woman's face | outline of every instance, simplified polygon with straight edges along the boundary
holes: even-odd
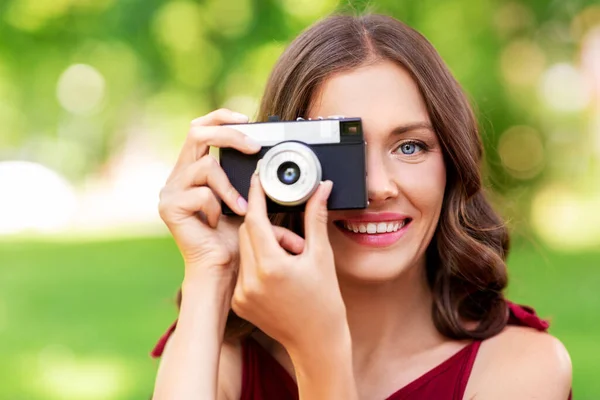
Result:
[[[425,251],[432,238],[438,222],[443,199],[446,180],[446,172],[442,153],[438,139],[432,128],[424,101],[413,79],[404,69],[389,61],[384,61],[348,72],[336,75],[326,81],[314,100],[308,117],[339,115],[362,118],[364,134],[367,145],[367,179],[369,203],[367,210],[333,211],[329,213],[329,237],[335,257],[339,278],[366,281],[390,281],[415,265],[423,265]]]

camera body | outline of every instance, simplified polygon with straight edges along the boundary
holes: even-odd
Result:
[[[257,169],[262,186],[267,196],[267,212],[271,213],[303,211],[307,201],[317,188],[321,181],[330,180],[334,183],[327,207],[331,210],[354,209],[363,209],[367,207],[368,201],[366,178],[366,147],[360,118],[330,117],[326,119],[287,121],[227,125],[251,137],[263,146],[258,153],[249,155],[230,148],[219,148],[219,162],[232,184],[243,197],[247,199],[252,175]],[[230,215],[235,213],[222,201],[222,213]]]

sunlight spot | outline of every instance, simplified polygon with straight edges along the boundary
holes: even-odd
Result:
[[[539,94],[543,101],[551,108],[558,111],[571,112],[583,110],[589,103],[591,97],[590,88],[585,85],[585,82],[579,70],[570,64],[560,63],[553,66],[546,70],[539,83]]]
[[[499,35],[503,37],[507,37],[514,34],[514,33],[529,27],[534,23],[534,17],[532,11],[525,5],[519,2],[513,1],[501,3],[492,17],[494,26]]]
[[[596,248],[600,245],[600,213],[596,212],[600,202],[600,193],[584,195],[575,193],[563,187],[555,186],[550,186],[538,192],[533,199],[531,212],[532,218],[532,225],[540,237],[549,245],[559,249],[571,250],[575,249]]]
[[[570,28],[571,34],[574,38],[580,39],[584,37],[589,31],[600,25],[600,5],[592,5],[584,9],[571,20],[571,24]]]
[[[96,69],[89,65],[83,64],[76,64],[70,66],[63,72],[58,81],[56,94],[59,102],[64,109],[74,114],[89,114],[97,110],[103,99],[105,91],[105,82],[104,78]]]
[[[543,72],[545,64],[545,56],[541,48],[534,42],[522,39],[511,42],[502,52],[501,57],[501,71],[505,79],[510,83],[515,85],[524,86],[534,85]]]
[[[249,0],[206,0],[203,5],[204,9],[203,15],[205,16],[204,21],[207,24],[220,35],[231,37],[237,37],[247,32],[253,18],[253,3]]]
[[[544,151],[542,141],[538,132],[531,127],[523,126],[513,126],[504,132],[501,137],[498,146],[498,151],[503,164],[507,171],[516,178],[523,179],[528,179],[534,177],[542,170],[544,162]]]
[[[77,200],[73,189],[67,181],[57,173],[42,165],[23,161],[0,162],[0,186],[2,190],[2,196],[0,196],[0,234],[6,234],[29,230],[50,232],[58,230],[67,225],[76,211],[77,205]]]
[[[127,391],[131,383],[131,378],[127,367],[122,361],[113,359],[98,359],[81,358],[74,356],[71,350],[63,346],[57,345],[51,345],[43,349],[38,355],[37,385],[36,389],[41,393],[54,399],[69,400],[96,400],[120,397]]]
[[[202,39],[201,8],[195,2],[178,0],[180,1],[165,2],[156,13],[152,22],[152,29],[154,34],[159,42],[168,48],[181,52],[187,52],[192,51],[198,46],[198,42]]]

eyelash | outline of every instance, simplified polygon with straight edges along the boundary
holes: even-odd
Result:
[[[410,157],[414,156],[420,152],[426,151],[428,150],[428,146],[423,142],[416,140],[406,140],[399,144],[394,151],[395,154],[399,154]],[[411,154],[406,154],[402,153],[400,149],[407,144],[412,144],[420,148],[420,151],[416,151],[415,153]]]

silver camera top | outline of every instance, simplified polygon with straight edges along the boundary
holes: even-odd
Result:
[[[341,134],[340,119],[345,117],[339,116],[332,116],[332,118],[324,119],[325,118],[307,120],[299,119],[295,121],[284,121],[257,123],[224,125],[235,129],[249,136],[263,146],[271,146],[284,141],[300,141],[311,144],[339,143]]]

